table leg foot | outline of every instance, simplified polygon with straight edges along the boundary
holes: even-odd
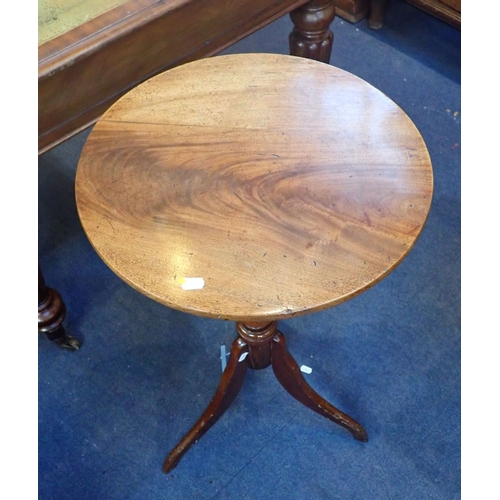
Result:
[[[247,361],[248,347],[241,339],[237,338],[233,343],[227,365],[220,380],[219,385],[209,405],[203,414],[193,427],[172,451],[165,460],[163,466],[163,472],[167,473],[174,469],[182,457],[194,443],[204,435],[217,421],[229,407],[236,397],[242,387],[248,365]]]
[[[54,331],[49,332],[45,332],[48,339],[61,348],[69,350],[74,351],[78,350],[81,346],[81,342],[77,339],[66,333],[65,329],[62,325]]]
[[[388,1],[389,0],[370,0],[370,11],[368,20],[368,24],[370,28],[375,30],[379,29],[383,27],[384,15]]]
[[[272,364],[273,370],[278,380],[287,392],[304,405],[319,414],[329,419],[348,430],[358,440],[364,442],[368,441],[367,432],[359,423],[333,406],[315,392],[309,385],[301,374],[299,366],[289,352],[286,343],[284,335],[279,331],[273,339],[272,354]]]
[[[38,329],[39,333],[45,333],[48,339],[60,347],[68,350],[75,351],[80,348],[82,342],[67,334],[62,323],[65,317],[66,311],[66,307],[58,291],[47,286],[43,275],[39,266],[38,271]]]

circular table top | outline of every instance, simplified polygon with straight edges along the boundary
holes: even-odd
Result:
[[[400,263],[413,246],[427,218],[433,191],[432,165],[424,141],[411,120],[392,100],[358,77],[327,64],[291,56],[264,54],[242,54],[214,57],[182,65],[150,79],[123,96],[98,120],[84,147],[76,174],[76,203],[84,230],[101,259],[123,280],[142,293],[170,307],[198,315],[240,321],[276,320],[323,309],[350,299],[378,282]]]

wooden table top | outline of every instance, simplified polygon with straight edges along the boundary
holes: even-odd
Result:
[[[76,174],[76,203],[84,230],[101,259],[123,280],[142,293],[170,307],[198,315],[240,321],[275,320],[324,309],[356,296],[382,279],[401,262],[413,246],[427,218],[433,191],[432,165],[424,141],[411,120],[392,100],[358,77],[326,64],[291,56],[263,54],[242,54],[213,57],[179,66],[145,82],[121,98],[97,122],[84,147]]]

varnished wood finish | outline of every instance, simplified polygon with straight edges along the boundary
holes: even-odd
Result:
[[[458,29],[461,29],[461,0],[404,0],[408,3],[428,13]],[[373,29],[380,29],[384,23],[384,15],[388,0],[370,0],[369,26]],[[362,2],[367,0],[358,0]]]
[[[203,316],[244,321],[273,321],[330,307],[351,298],[377,283],[400,263],[412,247],[422,229],[430,207],[433,185],[431,162],[422,137],[405,113],[391,100],[363,80],[332,66],[296,57],[253,54],[214,57],[180,66],[144,83],[119,100],[94,127],[83,150],[76,177],[76,199],[82,225],[97,253],[119,276],[142,293],[170,307]],[[202,290],[182,290],[183,278],[202,277],[205,284]]]
[[[356,421],[332,405],[313,390],[302,375],[299,366],[288,351],[284,335],[279,331],[274,338],[272,349],[272,364],[273,370],[279,382],[287,391],[292,396],[311,410],[345,428],[358,440],[364,442],[368,442],[368,436],[366,430]]]
[[[59,293],[54,289],[47,287],[46,283],[40,268],[38,268],[38,330],[43,333],[53,331],[57,329],[62,325],[66,312],[65,305]]]
[[[415,6],[426,12],[458,29],[461,29],[461,0],[405,0],[406,2]]]
[[[66,333],[63,323],[66,313],[66,307],[58,291],[53,288],[47,287],[42,271],[39,266],[38,271],[38,332],[43,333],[53,342],[63,348],[74,351],[80,349],[81,343],[77,339]]]
[[[370,0],[334,0],[335,9],[338,16],[352,23],[356,23],[367,16],[370,10]]]
[[[227,365],[222,376],[216,392],[211,402],[203,414],[193,427],[184,437],[166,458],[163,465],[163,471],[166,473],[171,471],[193,444],[201,438],[217,421],[229,407],[236,397],[242,387],[248,365],[248,362],[246,358],[241,359],[243,354],[248,353],[248,347],[241,339],[237,338],[233,343]]]
[[[306,0],[232,0],[222,3],[218,0],[123,0],[106,4],[110,6],[121,3],[114,8],[98,6],[104,12],[68,30],[60,29],[58,35],[38,45],[38,152],[41,154],[93,124],[105,110],[125,92],[149,77],[165,69],[214,54],[276,19],[304,4]],[[314,41],[314,35],[306,31],[301,35],[309,45],[307,56],[324,60],[326,52],[331,50],[331,45]],[[80,3],[77,7],[80,13],[86,9]],[[315,29],[313,25],[304,22],[307,29]],[[324,5],[332,0],[321,0]],[[328,36],[329,29],[323,29]]]
[[[38,51],[39,154],[44,152],[94,123],[103,112],[125,92],[155,74],[183,63],[215,54],[265,25],[304,4],[306,0],[230,0],[222,3],[218,0],[127,0],[120,5],[40,45]]]
[[[290,54],[297,56],[304,57],[327,63],[330,61],[333,39],[333,35],[330,26],[335,16],[335,8],[331,0],[312,0],[303,6],[296,9],[290,14],[294,27],[289,37],[290,50]]]
[[[368,24],[373,29],[379,29],[383,26],[385,9],[388,0],[334,0],[335,7],[337,15],[353,23],[358,22],[369,15]],[[426,12],[458,29],[461,29],[461,0],[403,0],[408,3],[415,6]]]
[[[272,356],[271,351],[272,341],[275,335],[277,327],[277,321],[271,322],[253,323],[247,323],[237,322],[236,327],[239,338],[248,345],[249,357],[248,364],[253,369],[262,369],[271,365],[272,361]]]
[[[164,461],[163,470],[166,474],[172,471],[192,445],[196,442],[210,429],[229,407],[236,397],[242,386],[247,368],[258,369],[265,368],[272,364],[273,370],[279,382],[289,394],[310,409],[345,428],[358,440],[364,442],[368,441],[367,432],[359,423],[332,405],[314,391],[302,376],[299,366],[288,351],[284,335],[277,330],[277,321],[267,323],[247,323],[237,322],[237,337],[232,346],[228,364],[222,376],[216,392],[204,413],[190,430],[173,449]]]
[[[209,58],[175,68],[144,83],[119,100],[96,124],[84,147],[76,175],[76,202],[82,225],[97,253],[119,276],[142,293],[170,307],[203,316],[236,320],[238,336],[214,397],[199,420],[166,458],[163,471],[170,472],[189,448],[220,418],[240,391],[247,368],[262,369],[271,365],[279,382],[299,402],[350,431],[360,442],[369,439],[363,426],[318,395],[304,379],[277,326],[277,320],[318,310],[343,302],[377,283],[405,257],[423,228],[430,207],[433,185],[431,162],[422,138],[406,114],[383,94],[355,76],[326,64],[291,56],[248,54]],[[196,287],[184,289],[194,278]]]

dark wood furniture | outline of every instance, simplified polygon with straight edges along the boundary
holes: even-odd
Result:
[[[331,0],[233,0],[222,3],[218,0],[123,0],[119,5],[39,45],[38,66],[39,108],[39,153],[43,152],[91,125],[120,95],[155,74],[180,64],[214,54],[276,19],[295,10],[291,18],[296,26],[292,38],[291,52],[321,60],[328,60],[332,37],[329,26],[334,17],[334,9]]]
[[[383,26],[383,22],[385,9],[389,0],[334,0],[337,15],[350,22],[355,23],[367,17],[369,25],[372,29],[379,29]],[[459,29],[461,28],[461,0],[402,0],[417,7]]]
[[[424,141],[407,115],[391,100],[363,80],[340,69],[302,58],[265,53],[214,57],[185,64],[153,78],[126,94],[101,117],[88,137],[78,165],[76,177],[76,203],[83,228],[98,255],[122,279],[143,294],[171,308],[206,317],[235,321],[237,335],[217,391],[202,416],[168,456],[163,471],[171,471],[189,448],[220,418],[239,392],[247,369],[261,369],[271,366],[280,384],[302,404],[347,429],[357,440],[367,441],[367,433],[359,423],[326,401],[309,386],[288,349],[276,322],[340,304],[375,285],[400,263],[414,245],[428,216],[433,188],[432,166]]]
[[[156,73],[193,60],[213,55],[279,17],[290,13],[295,27],[290,35],[290,50],[292,54],[329,62],[333,36],[329,28],[335,14],[332,0],[230,0],[222,3],[218,0],[101,0],[53,2],[47,0],[39,10],[38,85],[39,120],[38,149],[41,154],[93,124],[106,109],[124,93]],[[39,269],[39,332],[45,333],[64,347],[76,350],[80,343],[68,336],[62,327],[65,311],[64,303],[57,290],[47,287]]]
[[[44,333],[52,341],[63,348],[71,350],[78,350],[81,345],[80,341],[67,333],[64,327],[63,323],[66,313],[66,307],[59,292],[53,288],[48,288],[39,266],[38,271],[38,329],[39,333]]]
[[[408,3],[422,10],[447,23],[458,29],[461,29],[461,0],[404,0]],[[373,29],[380,29],[383,25],[385,9],[389,0],[370,0],[369,26]]]
[[[370,0],[334,0],[335,7],[337,15],[342,18],[352,23],[356,23],[365,18],[369,15],[370,11]]]

